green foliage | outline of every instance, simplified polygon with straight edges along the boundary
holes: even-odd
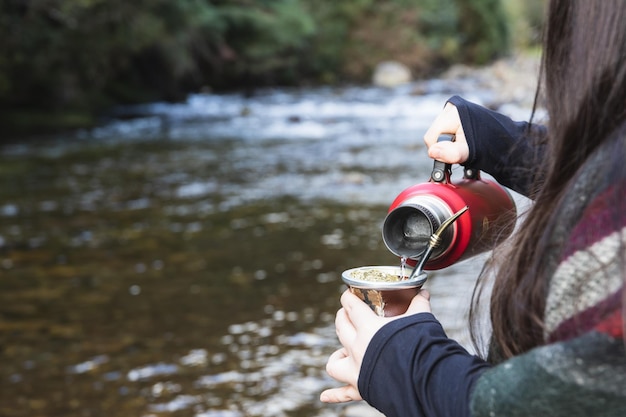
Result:
[[[368,80],[374,65],[383,60],[394,59],[408,64],[419,77],[455,62],[484,63],[508,49],[507,17],[498,0],[222,0],[4,0],[0,5],[0,124],[11,123],[12,115],[35,111],[39,120],[47,114],[53,120],[61,113],[71,114],[78,125],[90,120],[91,116],[115,104],[160,100],[179,100],[191,91],[206,87],[217,90],[268,85]],[[522,0],[505,0],[510,17],[513,4],[522,4]],[[528,17],[536,12],[536,7],[525,6]]]
[[[459,31],[464,37],[460,50],[462,59],[467,62],[483,64],[503,54],[507,50],[509,43],[509,34],[506,16],[500,0],[456,0],[459,12]]]
[[[393,1],[372,3],[356,19],[350,30],[342,69],[352,79],[363,80],[370,76],[373,69],[379,62],[391,59],[399,61],[409,66],[417,77],[430,75],[439,68],[457,60],[458,38],[459,34],[456,29],[457,17],[457,10],[454,0],[423,0],[418,2],[410,0],[397,0]]]
[[[503,0],[503,6],[507,14],[512,36],[512,43],[519,48],[531,48],[540,45],[542,28],[544,20],[545,11],[547,4],[547,0],[528,0],[524,1],[518,0]]]
[[[132,2],[121,0],[59,0],[44,2],[22,2],[9,0],[2,5],[1,38],[5,39],[2,50],[5,61],[1,68],[2,78],[9,81],[0,93],[0,100],[4,103],[13,106],[27,105],[45,108],[93,106],[106,97],[101,94],[106,91],[108,83],[120,73],[130,68],[136,55],[152,48],[161,48],[173,51],[178,47],[187,50],[188,44],[184,40],[206,17],[206,10],[199,1],[140,0]],[[184,67],[186,60],[175,59],[177,64]],[[204,15],[195,12],[205,11]]]
[[[294,0],[278,0],[278,1],[254,3],[254,6],[226,5],[219,10],[225,29],[221,35],[222,58],[226,71],[214,73],[218,80],[230,74],[233,78],[226,78],[227,82],[243,78],[262,79],[269,76],[277,77],[273,82],[279,82],[281,78],[296,70],[298,63],[298,54],[306,42],[315,32],[315,23],[311,15],[305,11],[300,1]]]

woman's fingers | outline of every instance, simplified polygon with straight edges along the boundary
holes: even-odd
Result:
[[[460,164],[466,161],[469,156],[469,148],[466,142],[461,142],[457,135],[455,142],[437,142],[428,148],[428,155],[430,158],[451,164]]]
[[[324,391],[321,396],[321,400],[325,402],[341,402],[361,399],[358,389],[355,388],[358,382],[358,378],[359,370],[348,352],[345,348],[341,348],[330,355],[326,367],[326,371],[331,377],[340,382],[348,384],[347,386]]]
[[[347,313],[345,308],[341,308],[336,314],[335,323],[336,333],[339,340],[342,346],[351,346],[352,342],[356,337],[356,330]]]
[[[454,105],[448,102],[432,123],[424,136],[424,140],[428,146],[429,146],[435,143],[441,134],[455,134],[461,125],[460,118],[458,111]]]
[[[430,293],[426,290],[421,290],[412,300],[405,314],[403,315],[409,315],[426,312],[431,312],[430,299]]]
[[[452,104],[448,102],[442,111],[433,122],[423,137],[428,149],[428,153],[430,157],[447,163],[463,163],[469,158],[469,149],[463,128],[457,108]],[[443,134],[450,134],[455,135],[455,142],[437,142],[438,137]]]
[[[343,348],[341,348],[333,353],[329,358],[326,366],[326,370],[329,376],[330,376],[338,381],[346,383],[356,382],[356,378],[352,378],[352,374],[354,367],[349,356],[347,351]]]
[[[320,396],[321,401],[331,403],[337,403],[358,400],[362,399],[357,389],[358,380],[362,359],[369,342],[378,329],[395,318],[380,318],[358,297],[347,290],[341,296],[342,307],[337,313],[335,321],[336,331],[342,347],[330,355],[326,366],[326,370],[329,376],[346,385],[342,387],[325,390]],[[405,315],[414,314],[422,312],[430,312],[430,294],[425,290],[421,290],[413,299]]]
[[[330,389],[323,391],[320,396],[320,401],[328,403],[338,403],[352,401],[356,401],[363,400],[357,389],[351,386],[347,385],[342,387]]]
[[[350,321],[357,329],[365,324],[369,324],[378,317],[367,304],[349,290],[346,290],[342,295],[340,301],[347,316]]]
[[[345,358],[349,355],[345,349],[346,348],[340,348],[334,352],[329,356],[328,363],[334,362]]]

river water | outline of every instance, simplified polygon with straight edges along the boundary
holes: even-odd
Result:
[[[263,416],[344,416],[372,414],[366,405],[324,405],[317,400],[321,390],[336,385],[323,371],[327,356],[339,346],[334,331],[334,317],[343,288],[340,271],[361,265],[398,264],[398,260],[383,247],[380,228],[389,203],[406,186],[427,180],[432,166],[420,138],[449,96],[458,93],[477,102],[490,102],[497,92],[479,89],[469,80],[431,80],[392,89],[358,87],[258,91],[254,96],[198,94],[179,104],[156,103],[119,110],[114,117],[96,129],[2,145],[0,153],[0,416],[115,416],[134,417],[167,416],[224,417]],[[432,273],[426,286],[431,292],[434,312],[452,336],[468,346],[465,320],[471,291],[484,256]],[[528,109],[507,107],[513,117],[528,118]]]

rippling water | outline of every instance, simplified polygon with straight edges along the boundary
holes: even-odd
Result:
[[[383,247],[379,229],[388,205],[404,187],[427,179],[433,163],[426,157],[421,136],[452,92],[481,103],[494,93],[474,90],[471,82],[435,80],[389,90],[362,88],[260,91],[256,96],[195,94],[181,104],[158,103],[119,110],[116,117],[97,129],[0,147],[0,379],[0,416],[188,416],[205,417],[365,415],[368,408],[323,405],[317,399],[320,391],[335,384],[324,373],[326,358],[337,346],[333,321],[342,287],[339,272],[356,266],[399,262]],[[483,257],[432,274],[428,283],[435,312],[451,335],[467,343],[464,319],[472,287]],[[526,109],[510,109],[527,118]]]

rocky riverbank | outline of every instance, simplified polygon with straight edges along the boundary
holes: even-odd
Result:
[[[493,100],[484,104],[491,108],[498,109],[505,105],[513,104],[525,108],[531,108],[533,104],[540,66],[540,58],[539,54],[519,53],[507,58],[501,59],[488,66],[478,68],[461,65],[455,65],[445,72],[443,79],[458,82],[466,80],[475,84],[477,88],[493,91],[494,95]]]
[[[0,378],[7,382],[0,393],[0,415],[10,416],[30,405],[70,417],[92,413],[94,403],[109,415],[191,415],[236,417],[297,414],[303,417],[381,417],[364,402],[332,406],[318,401],[321,390],[338,384],[324,373],[325,360],[338,346],[333,323],[343,285],[339,271],[363,265],[387,265],[398,261],[382,244],[380,225],[389,204],[402,189],[427,179],[433,166],[425,151],[422,136],[449,96],[456,94],[523,119],[528,117],[534,87],[527,61],[505,60],[484,68],[454,67],[439,78],[409,82],[394,88],[359,86],[263,89],[253,95],[200,93],[180,103],[157,102],[135,107],[99,128],[0,147],[0,180],[7,185],[0,190],[0,260],[6,276],[0,296],[0,313],[13,319],[0,325],[11,347],[0,361]],[[474,283],[484,259],[475,258],[432,273],[427,283],[435,313],[451,337],[468,347],[466,312]]]

